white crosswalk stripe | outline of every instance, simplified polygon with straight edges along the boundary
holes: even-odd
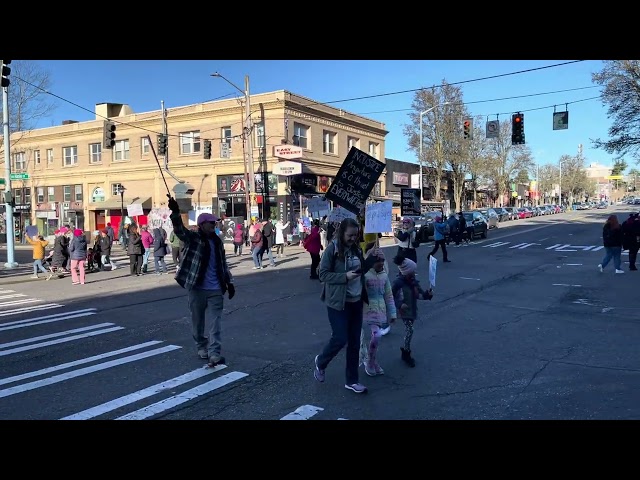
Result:
[[[522,250],[531,248],[532,249],[541,248],[548,251],[561,252],[597,252],[605,248],[601,245],[577,245],[557,243],[553,245],[547,246],[534,242],[528,243],[524,242],[511,245],[511,242],[506,242],[498,241],[485,245],[481,245],[482,248],[515,249]],[[621,255],[628,255],[629,251],[623,251]]]
[[[279,419],[282,420],[308,420],[317,415],[325,410],[324,408],[312,405],[303,405]],[[340,417],[335,420],[346,420],[348,419]]]
[[[248,375],[242,372],[232,372],[212,380],[179,394],[153,404],[117,418],[116,420],[140,420],[148,418],[163,412],[169,409],[187,402],[202,395],[213,391]]]
[[[100,313],[96,308],[67,309],[54,313],[40,313],[31,306],[14,305],[13,302],[27,299],[41,301],[10,289],[0,290],[0,314],[9,317],[8,321],[0,321],[0,357],[16,356],[17,361],[13,362],[0,380],[0,419],[5,419],[3,412],[12,412],[7,419],[42,417],[53,419],[39,407],[35,410],[20,411],[20,407],[2,408],[4,402],[19,398],[53,394],[56,398],[55,418],[66,420],[80,420],[100,417],[121,420],[150,419],[196,399],[221,392],[224,387],[248,377],[248,373],[237,371],[221,374],[228,366],[222,364],[212,368],[202,367],[181,374],[179,367],[169,369],[174,375],[166,375],[167,379],[159,382],[162,371],[158,370],[156,358],[174,355],[167,365],[175,365],[176,353],[182,351],[183,347],[154,339],[134,344],[121,344],[131,337],[117,333],[126,328],[111,322],[95,321]],[[20,355],[65,344],[70,347],[56,350],[55,357],[58,361],[43,365]],[[98,375],[100,379],[123,378],[136,386],[143,382],[144,389],[126,392],[126,382],[90,380]],[[96,405],[87,405],[94,396],[104,400],[104,392],[99,392],[103,383],[109,385],[111,398]],[[76,391],[83,380],[99,390],[94,393]],[[73,354],[86,350],[83,343],[91,341],[92,354],[84,356]],[[55,304],[38,308],[65,307]],[[98,346],[109,345],[107,350]]]

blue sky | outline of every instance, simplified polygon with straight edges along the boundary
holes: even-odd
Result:
[[[312,60],[235,61],[223,60],[180,61],[136,60],[107,61],[77,60],[54,61],[47,60],[37,62],[50,72],[52,81],[50,91],[92,111],[96,103],[106,102],[125,103],[138,113],[159,109],[163,99],[167,108],[208,101],[220,97],[230,98],[236,91],[222,79],[210,77],[211,72],[218,71],[242,89],[245,75],[249,74],[252,94],[284,89],[320,101],[325,102],[438,85],[444,80],[453,83],[563,63],[571,60],[450,60],[393,61],[389,60],[344,61]],[[510,118],[511,112],[524,111],[526,140],[539,164],[556,163],[562,154],[575,155],[581,143],[587,163],[613,164],[613,156],[592,147],[591,139],[606,138],[610,122],[606,114],[607,110],[599,99],[570,103],[598,96],[601,89],[591,81],[591,74],[602,69],[602,61],[591,60],[499,78],[461,84],[465,102],[481,102],[468,105],[471,114],[503,119]],[[413,92],[368,99],[330,104],[385,123],[389,133],[386,138],[386,157],[406,161],[415,161],[415,156],[408,150],[402,127],[408,120]],[[60,100],[56,100],[58,107],[51,118],[42,121],[40,127],[58,125],[65,119],[83,121],[95,119],[92,114]],[[559,111],[564,111],[567,102],[569,113],[569,129],[552,131],[553,105]],[[581,88],[591,88],[560,93],[505,100],[497,99]]]

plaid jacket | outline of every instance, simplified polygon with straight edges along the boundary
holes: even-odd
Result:
[[[182,253],[183,257],[180,263],[180,267],[175,277],[176,282],[185,289],[190,290],[203,280],[208,265],[210,254],[210,244],[204,235],[199,231],[190,231],[185,228],[179,213],[172,213],[170,217],[172,222],[175,235],[185,244]],[[223,295],[226,292],[228,284],[232,283],[232,277],[227,263],[223,244],[221,240],[216,234],[211,237],[216,247],[216,253],[217,264],[216,268],[218,280],[221,286]]]

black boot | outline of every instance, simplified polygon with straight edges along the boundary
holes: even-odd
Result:
[[[401,347],[401,357],[404,362],[410,367],[415,367],[415,360],[411,357],[411,353],[410,350],[405,350],[405,349]]]

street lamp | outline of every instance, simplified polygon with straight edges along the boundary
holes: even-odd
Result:
[[[451,103],[449,102],[444,102],[444,103],[436,105],[420,113],[419,139],[419,177],[420,199],[422,203],[423,197],[423,171],[422,167],[423,159],[423,116],[435,109],[441,106],[448,105]]]
[[[118,188],[118,193],[120,194],[121,198],[121,213],[120,228],[119,228],[124,234],[124,193],[126,189],[123,185],[119,185]]]
[[[245,74],[245,89],[243,90],[218,72],[214,72],[211,76],[221,78],[241,93],[245,99],[245,125],[244,130],[248,154],[246,161],[248,164],[248,180],[247,191],[251,193],[249,198],[250,202],[247,206],[249,210],[247,216],[248,220],[250,217],[250,210],[255,201],[255,183],[253,159],[253,151],[251,117],[250,119],[251,112],[249,86],[249,76]]]

